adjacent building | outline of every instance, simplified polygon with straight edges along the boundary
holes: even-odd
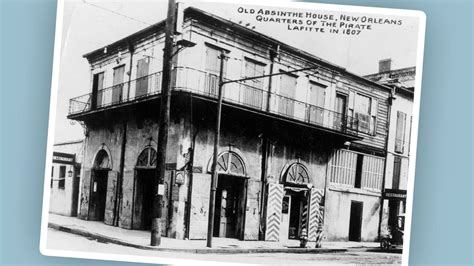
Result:
[[[170,124],[162,207],[162,235],[175,238],[205,239],[207,229],[217,92],[221,59],[224,65],[223,78],[227,81],[262,75],[280,73],[270,78],[228,83],[224,87],[224,99],[219,150],[214,236],[249,240],[279,241],[299,238],[303,228],[307,229],[311,241],[324,229],[329,240],[371,241],[377,239],[380,219],[390,93],[391,88],[352,73],[341,67],[241,25],[195,8],[185,9],[178,22],[173,60]],[[80,121],[86,126],[81,176],[81,187],[78,216],[82,219],[103,221],[108,225],[137,230],[150,230],[152,198],[157,189],[155,184],[159,109],[161,93],[161,72],[165,22],[163,21],[85,55],[91,67],[91,92],[70,100],[69,119]],[[310,67],[315,69],[287,73],[287,72]]]
[[[389,131],[387,147],[387,155],[385,173],[385,180],[383,198],[383,210],[381,224],[382,233],[390,228],[404,227],[402,219],[398,219],[399,216],[404,216],[406,208],[407,187],[409,166],[411,128],[412,127],[413,107],[414,87],[416,70],[415,67],[411,67],[393,70],[391,67],[391,59],[387,59],[379,61],[379,72],[365,77],[392,88],[392,94]]]
[[[51,188],[50,193],[50,204],[49,211],[53,213],[69,216],[77,216],[78,205],[80,177],[81,163],[84,150],[83,141],[81,140],[77,140],[75,141],[68,141],[54,144],[50,184]]]

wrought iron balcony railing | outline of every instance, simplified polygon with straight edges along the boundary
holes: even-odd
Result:
[[[270,93],[263,87],[263,83],[248,82],[228,83],[224,85],[223,94],[224,102],[232,103],[252,109],[273,114],[284,117],[346,133],[356,134],[358,130],[358,120],[352,117],[274,93]],[[161,71],[141,78],[100,90],[95,96],[91,93],[74,98],[70,100],[69,115],[78,114],[119,104],[148,98],[161,92]],[[173,91],[182,91],[217,99],[219,77],[215,74],[188,67],[176,67],[173,73]]]
[[[100,109],[120,104],[121,103],[130,102],[147,98],[150,96],[159,94],[161,91],[161,72],[158,72],[133,80],[99,90],[96,94],[90,93],[77,97],[71,99],[69,107],[69,115],[83,113],[88,111]]]

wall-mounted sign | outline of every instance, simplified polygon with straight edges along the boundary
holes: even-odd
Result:
[[[158,187],[158,193],[156,194],[160,195],[164,195],[164,193],[165,189],[164,184],[159,184]]]
[[[385,189],[383,193],[383,197],[384,199],[395,200],[406,200],[407,192],[406,190],[394,189]]]
[[[53,163],[71,164],[74,164],[75,159],[75,155],[73,154],[63,153],[57,152],[53,152]]]

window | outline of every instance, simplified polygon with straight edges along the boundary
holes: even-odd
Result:
[[[324,109],[325,99],[325,90],[326,86],[323,85],[315,82],[310,82],[310,89],[309,104],[310,104],[308,112],[308,118],[309,122],[318,124],[322,124],[323,122]]]
[[[354,117],[357,121],[357,131],[375,135],[376,133],[376,124],[378,108],[378,103],[377,99],[356,93],[351,91],[349,95],[349,115]]]
[[[243,95],[244,99],[243,100],[245,104],[262,109],[264,101],[263,92],[264,90],[263,85],[264,87],[263,79],[254,79],[246,81],[245,80],[245,84],[246,85],[242,86],[243,90]],[[266,66],[262,63],[246,58],[245,59],[245,69],[244,78],[260,76],[265,74],[264,67]]]
[[[309,174],[307,168],[301,163],[296,162],[289,166],[284,174],[284,183],[303,184],[308,184],[310,183]]]
[[[333,155],[330,162],[330,182],[336,184],[351,187],[364,189],[381,190],[383,174],[384,158],[354,152],[346,150],[336,150]]]
[[[401,166],[401,157],[397,156],[394,157],[393,174],[392,185],[392,189],[398,189],[399,187],[400,180]]]
[[[396,127],[395,146],[395,152],[399,153],[403,153],[404,152],[404,148],[406,123],[406,114],[400,111],[397,111],[397,122]]]
[[[233,175],[244,176],[246,175],[245,167],[244,163],[242,159],[239,155],[234,152],[229,151],[222,154],[218,158],[216,167],[218,173]]]
[[[371,102],[371,98],[358,94],[356,94],[354,110],[355,112],[355,116],[358,121],[358,130],[362,132],[369,133],[370,133],[370,118]]]
[[[58,186],[59,189],[64,189],[65,187],[66,168],[66,166],[60,166]]]
[[[157,155],[156,150],[150,147],[148,147],[143,150],[138,157],[136,166],[138,167],[142,167],[149,168],[156,167],[157,161]]]
[[[93,82],[92,95],[93,96],[91,104],[92,104],[92,109],[103,106],[102,105],[104,90],[103,86],[104,80],[104,71],[100,73],[94,74],[93,78]]]
[[[53,187],[53,183],[54,171],[54,166],[52,166],[51,173],[51,182],[50,187],[52,188]]]
[[[279,108],[279,113],[284,115],[293,116],[294,112],[295,94],[297,82],[297,77],[293,75],[284,74],[280,76],[280,80],[279,105],[278,110]]]
[[[125,67],[124,65],[114,68],[113,77],[112,99],[112,104],[118,103],[122,101],[123,91],[123,83]]]
[[[217,96],[218,82],[219,82],[220,66],[221,61],[220,56],[223,50],[211,45],[207,45],[206,48],[205,71],[206,71],[205,86],[205,92],[211,96]],[[224,60],[223,78],[225,77],[226,67],[226,60]]]
[[[147,56],[147,58],[143,58],[137,61],[137,71],[136,90],[136,94],[135,92],[136,97],[147,95],[148,91],[148,80],[149,68],[150,60]]]

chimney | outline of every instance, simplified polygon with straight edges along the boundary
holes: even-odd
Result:
[[[391,70],[391,63],[393,61],[389,58],[387,59],[379,60],[379,73],[381,73],[386,72]]]

